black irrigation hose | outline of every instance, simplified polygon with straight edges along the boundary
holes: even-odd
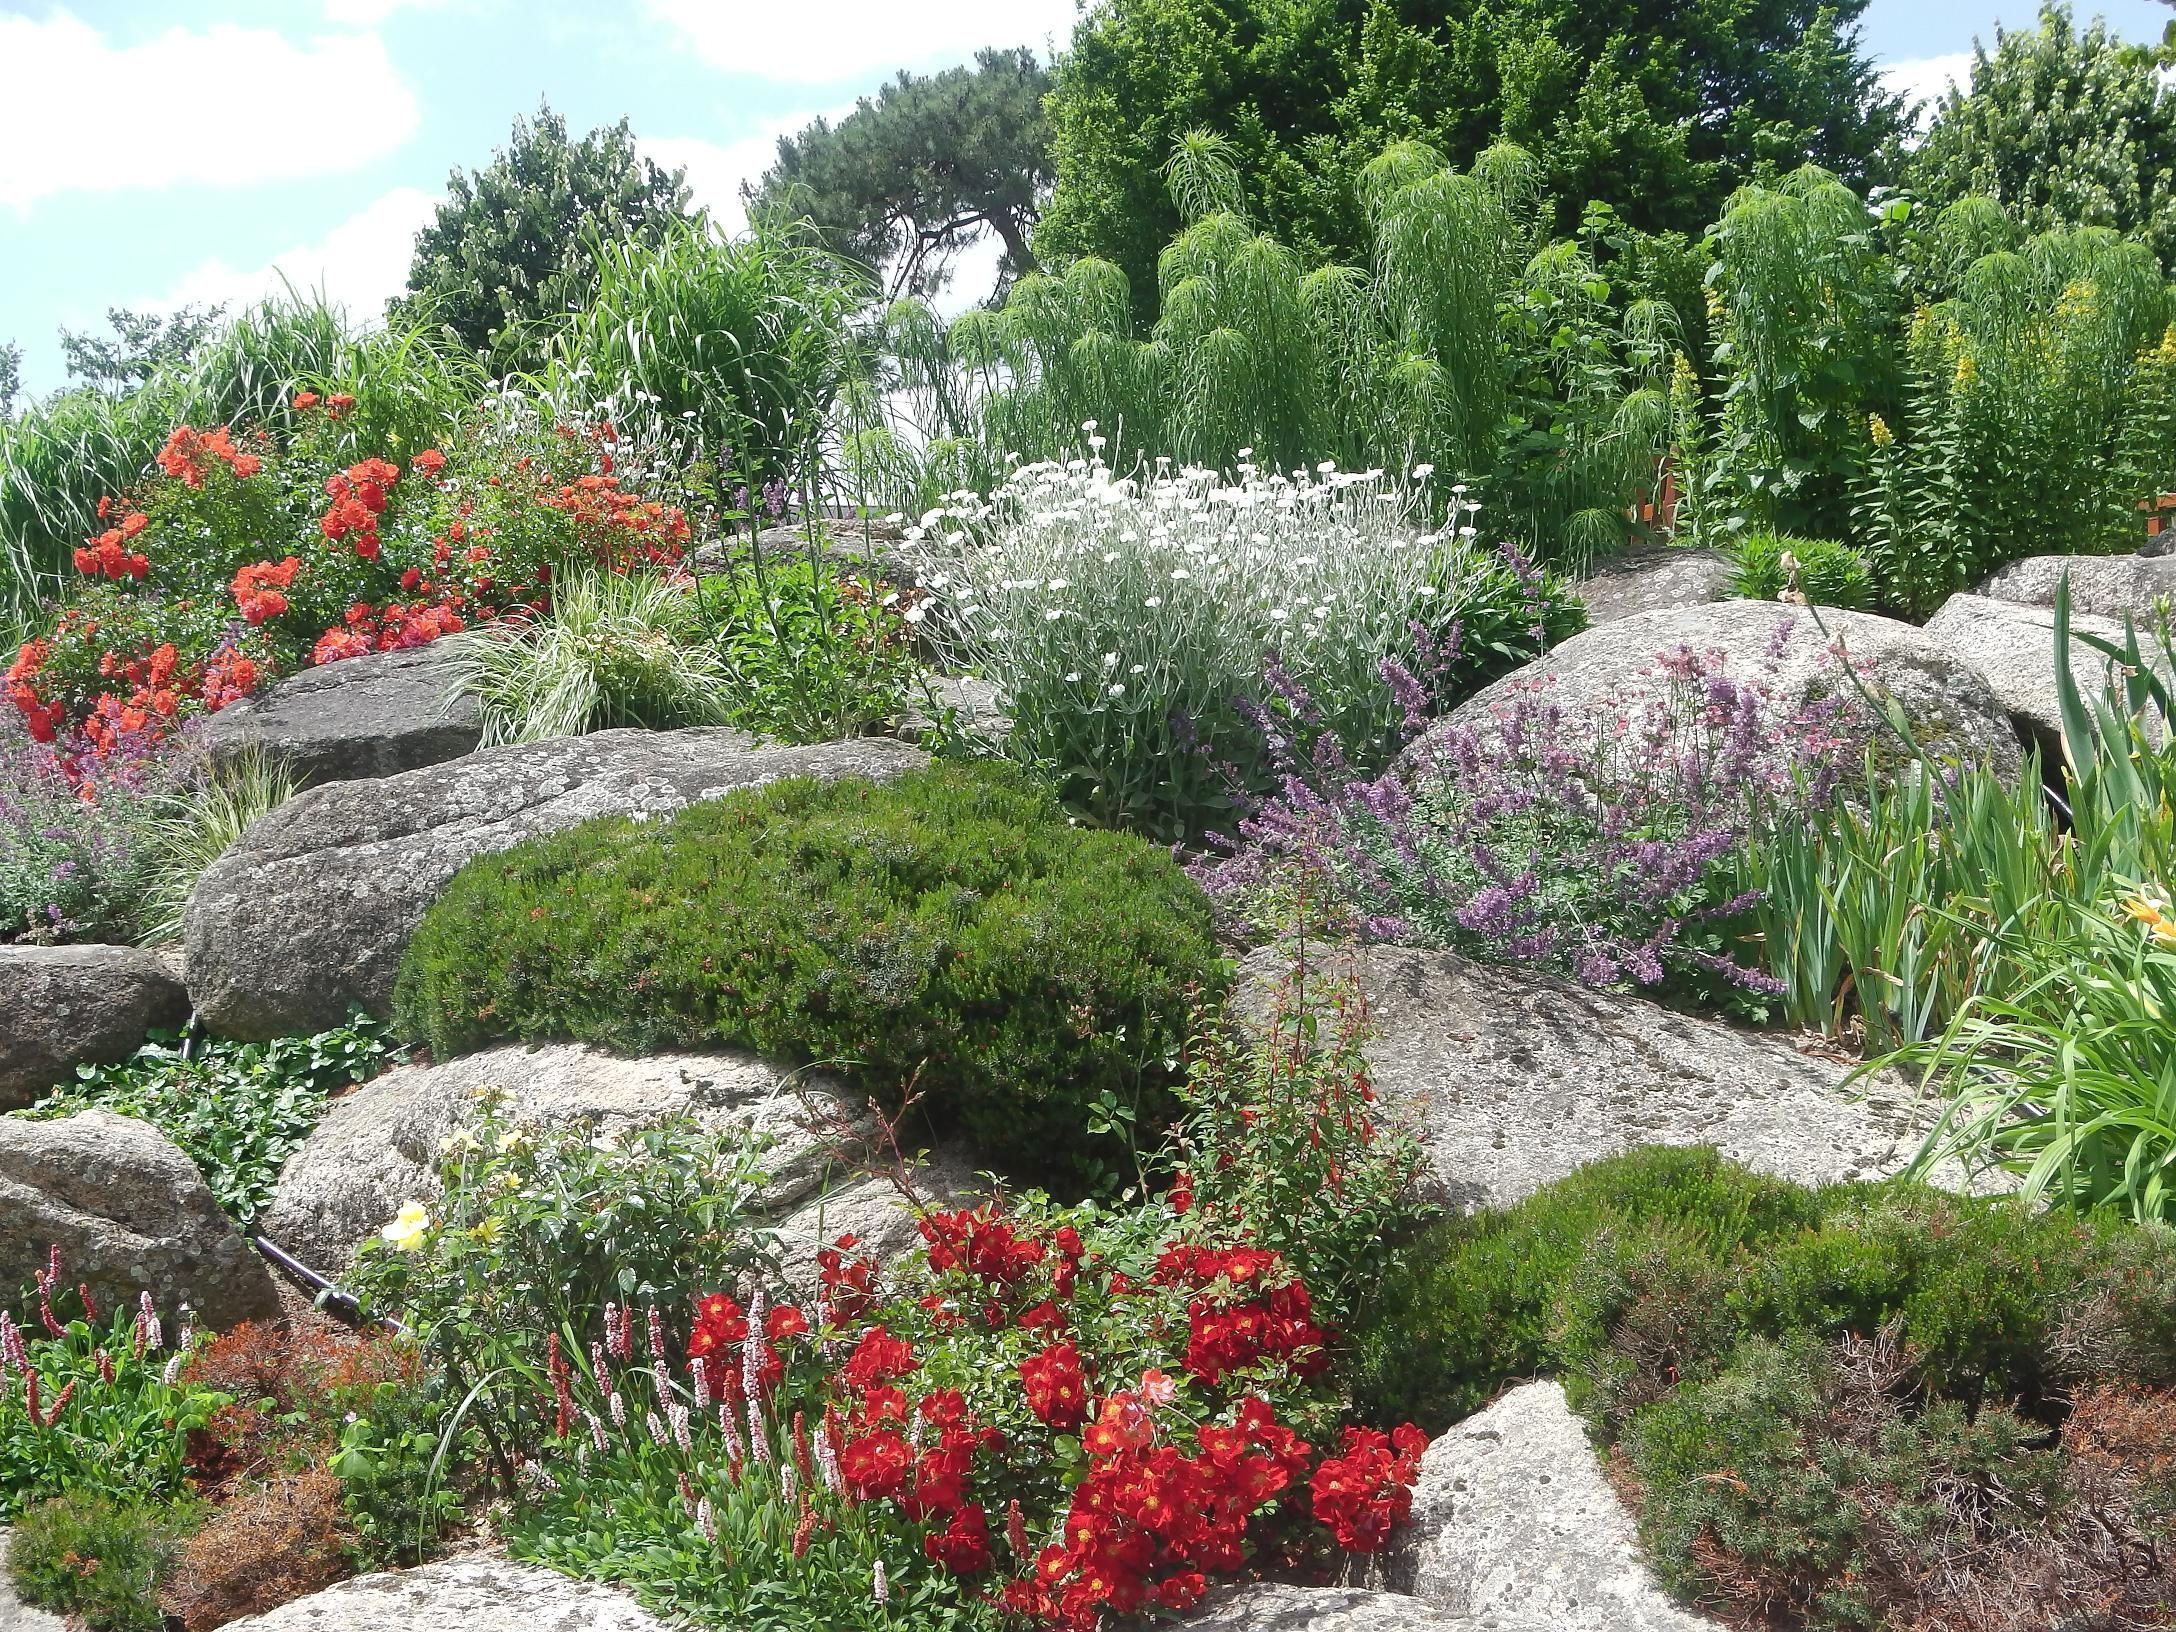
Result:
[[[406,1335],[408,1330],[402,1322],[389,1316],[366,1317],[358,1299],[323,1276],[307,1267],[263,1235],[252,1233],[248,1238],[254,1249],[273,1264],[308,1287],[316,1294],[315,1305],[354,1327],[373,1324],[397,1334]]]

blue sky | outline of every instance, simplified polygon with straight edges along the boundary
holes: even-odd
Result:
[[[776,135],[819,113],[839,114],[902,66],[925,71],[961,61],[982,44],[1045,46],[1069,33],[1075,0],[361,0],[0,0],[0,335],[25,345],[27,387],[38,393],[62,383],[56,328],[98,326],[107,305],[169,306],[190,300],[244,301],[274,286],[278,271],[370,312],[403,281],[412,232],[426,218],[451,166],[483,163],[520,115],[546,96],[577,132],[624,115],[660,161],[686,165],[699,200],[730,211],[740,179],[761,171]],[[1975,34],[1991,41],[1996,22],[2030,23],[2032,0],[1873,0],[1864,24],[1870,47],[1901,80],[1929,92],[1965,67]],[[2110,0],[2098,9],[2128,38],[2157,38],[2171,15],[2157,0]]]

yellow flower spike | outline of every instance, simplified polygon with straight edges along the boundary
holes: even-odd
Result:
[[[1876,447],[1886,448],[1892,445],[1894,440],[1893,434],[1880,414],[1871,414],[1869,418],[1869,433]]]
[[[1970,352],[1961,352],[1958,358],[1955,370],[1954,383],[1958,388],[1968,388],[1977,381],[1977,368],[1975,359]]]
[[[397,1250],[411,1253],[420,1251],[433,1226],[429,1211],[419,1201],[411,1200],[404,1204],[393,1221],[381,1230],[380,1235],[385,1242]]]

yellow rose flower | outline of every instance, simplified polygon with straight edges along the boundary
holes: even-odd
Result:
[[[403,1205],[395,1219],[380,1232],[381,1238],[396,1250],[413,1253],[422,1250],[425,1239],[433,1227],[429,1212],[419,1201],[410,1200]]]

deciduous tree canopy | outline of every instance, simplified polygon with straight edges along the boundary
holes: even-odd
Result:
[[[1909,172],[1917,190],[1934,203],[1948,203],[1971,194],[1994,199],[2028,231],[2068,225],[2106,225],[2145,238],[2166,267],[2176,267],[2176,102],[2161,77],[2176,60],[2169,46],[2132,45],[2113,36],[2101,18],[2079,33],[2067,5],[2043,6],[2037,28],[1997,32],[1994,51],[1976,47],[1969,91],[1946,94]]]
[[[1360,168],[1396,140],[1422,140],[1463,166],[1498,139],[1527,149],[1567,231],[1590,199],[1608,203],[1635,228],[1701,232],[1740,182],[1815,162],[1852,181],[1881,178],[1903,126],[1899,99],[1882,93],[1857,37],[1864,0],[1727,0],[1658,6],[1634,0],[1489,0],[1468,10],[1412,0],[1114,0],[1077,30],[1071,51],[1058,63],[1050,106],[1056,187],[1035,239],[1044,257],[1098,254],[1123,266],[1140,298],[1154,289],[1155,256],[1180,225],[1161,178],[1162,163],[1184,131],[1206,126],[1234,143],[1250,215],[1309,258],[1364,259],[1370,237],[1354,184]]]
[[[429,302],[434,315],[470,346],[510,363],[531,360],[542,352],[542,337],[528,331],[586,303],[597,279],[593,240],[661,239],[667,226],[689,215],[684,171],[663,169],[638,153],[627,119],[570,143],[564,118],[542,104],[533,120],[516,120],[509,146],[476,172],[453,170],[435,220],[419,233],[408,282],[411,299]]]

